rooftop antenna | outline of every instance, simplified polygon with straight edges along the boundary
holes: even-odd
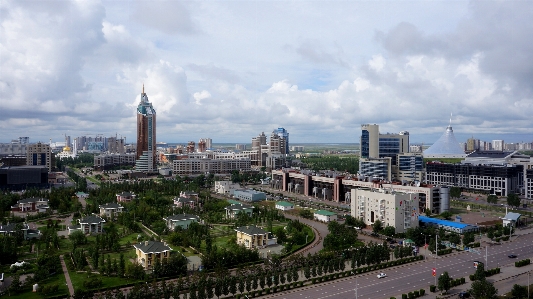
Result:
[[[453,112],[451,112],[450,117],[450,121],[449,125],[451,128],[452,116]]]

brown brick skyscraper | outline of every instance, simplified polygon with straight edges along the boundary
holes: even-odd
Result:
[[[148,98],[144,90],[144,84],[143,86],[143,90],[141,94],[141,100],[137,109],[137,142],[136,155],[137,159],[136,164],[136,170],[147,172],[152,172],[157,170],[156,165],[156,112],[151,103],[148,102]]]

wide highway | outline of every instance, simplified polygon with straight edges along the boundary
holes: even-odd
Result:
[[[508,242],[501,245],[496,245],[485,248],[479,248],[479,254],[468,252],[457,253],[441,256],[436,259],[430,257],[426,260],[407,265],[398,266],[386,269],[378,270],[358,275],[357,280],[357,294],[360,299],[388,298],[399,295],[424,288],[428,289],[428,285],[435,284],[435,279],[432,275],[432,268],[436,268],[438,276],[446,270],[453,279],[464,277],[469,281],[468,276],[474,273],[473,261],[480,261],[485,262],[485,255],[487,251],[487,265],[485,269],[490,269],[507,265],[526,258],[533,259],[533,233],[513,238],[514,242]],[[320,299],[328,298],[343,299],[355,299],[356,279],[353,275],[352,277],[340,279],[311,286],[270,295],[262,297],[285,299],[297,298]],[[509,276],[515,275],[518,270],[513,267],[503,267],[502,274],[508,272]],[[379,279],[375,276],[381,271],[387,274],[386,278]],[[518,256],[515,260],[507,257],[510,253]],[[510,279],[509,283],[513,283]]]

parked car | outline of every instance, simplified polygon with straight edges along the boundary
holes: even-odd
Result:
[[[375,237],[379,237],[379,234],[378,234],[374,232],[373,233],[372,231],[371,236]]]
[[[379,273],[377,276],[378,279],[387,277],[388,276],[384,273]]]
[[[509,258],[517,258],[517,255],[513,254],[508,255]]]
[[[464,291],[463,291],[459,293],[459,297],[457,298],[469,298],[470,296],[470,294],[468,292]]]

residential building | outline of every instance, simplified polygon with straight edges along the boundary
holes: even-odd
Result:
[[[26,165],[34,165],[32,166],[40,165],[48,167],[48,172],[52,172],[53,162],[53,155],[51,149],[49,145],[44,143],[39,142],[35,144],[29,144],[27,147],[26,157],[27,161],[26,160]]]
[[[31,198],[22,199],[18,201],[17,201],[16,205],[12,206],[11,209],[12,211],[29,212],[46,212],[49,208],[48,204],[49,200],[44,198],[39,198],[33,197]]]
[[[279,201],[275,203],[275,208],[279,210],[286,211],[294,209],[294,204],[286,201]]]
[[[137,257],[136,261],[146,269],[152,269],[155,262],[158,261],[162,262],[165,259],[169,258],[172,250],[166,243],[157,241],[145,241],[133,245],[136,251],[136,255]]]
[[[236,198],[241,201],[248,202],[254,202],[266,200],[266,195],[265,193],[250,189],[237,189],[233,191],[233,195],[235,199]]]
[[[178,208],[188,207],[192,209],[194,209],[196,205],[197,200],[193,198],[179,197],[174,197],[173,201],[175,206]]]
[[[325,222],[327,223],[333,221],[337,221],[337,214],[333,212],[325,210],[318,210],[314,212],[313,216],[315,220]]]
[[[132,193],[124,191],[124,192],[117,194],[116,193],[117,198],[117,202],[129,202],[133,200],[136,196],[134,193]]]
[[[363,220],[366,225],[372,225],[379,219],[384,227],[391,226],[395,228],[396,233],[402,233],[411,228],[418,227],[418,216],[420,215],[419,198],[418,194],[414,193],[405,193],[392,189],[387,189],[382,188],[378,189],[352,189],[351,202],[351,213],[352,217]]]
[[[505,144],[504,140],[492,140],[492,149],[496,151],[504,151],[504,148]]]
[[[24,240],[28,240],[38,238],[40,238],[41,234],[39,230],[31,229],[27,223],[8,223],[4,225],[0,225],[0,234],[5,235],[14,236],[18,234],[19,233],[21,234]]]
[[[130,165],[135,165],[136,161],[136,155],[132,153],[112,153],[108,154],[102,154],[94,156],[94,168],[97,170],[106,170],[115,167]]]
[[[246,248],[251,249],[259,248],[263,248],[270,245],[276,244],[276,239],[272,237],[271,233],[252,225],[253,226],[243,226],[235,229],[237,237],[237,244],[242,245]]]
[[[113,219],[119,214],[123,212],[124,207],[116,203],[110,202],[112,203],[108,203],[99,206],[100,212],[100,216],[104,217],[104,216],[109,219]]]
[[[179,214],[170,216],[163,218],[169,230],[173,231],[178,227],[182,228],[183,229],[188,229],[190,225],[190,224],[199,222],[199,217],[195,215],[182,213],[184,214]]]
[[[226,212],[226,218],[234,219],[239,213],[244,213],[251,217],[253,212],[253,206],[242,204],[233,204],[228,207],[225,208]]]
[[[213,159],[205,158],[207,159],[187,158],[189,159],[177,160],[173,160],[173,174],[180,175],[194,175],[210,173],[211,174],[228,174],[235,170],[242,171],[251,171],[251,160],[248,158],[237,159],[233,160]]]
[[[153,172],[157,170],[156,165],[156,112],[152,105],[148,100],[148,98],[144,90],[144,84],[143,86],[143,90],[141,94],[141,100],[137,108],[137,138],[136,161],[136,170],[144,172]]]
[[[104,224],[106,221],[102,218],[96,215],[90,215],[78,220],[79,225],[69,226],[68,228],[69,234],[77,230],[81,231],[85,234],[102,233],[103,231]]]

